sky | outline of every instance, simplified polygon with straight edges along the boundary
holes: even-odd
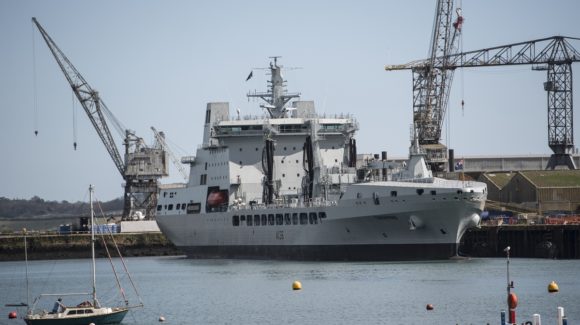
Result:
[[[350,113],[357,118],[360,128],[357,137],[358,153],[388,152],[389,157],[407,156],[412,122],[412,80],[410,71],[384,72],[385,64],[399,64],[428,57],[436,1],[343,0],[247,1],[222,0],[206,1],[103,0],[99,1],[45,0],[0,0],[0,197],[27,199],[36,196],[49,200],[79,201],[84,199],[89,184],[95,184],[97,199],[108,200],[122,196],[122,178],[79,103],[74,101],[68,84],[31,20],[35,17],[123,125],[134,131],[149,144],[155,140],[149,127],[164,131],[171,149],[177,157],[194,154],[201,140],[206,102],[229,101],[232,116],[238,108],[244,114],[262,114],[258,100],[247,101],[248,91],[266,91],[266,77],[263,70],[255,70],[253,78],[246,82],[246,77],[253,68],[267,67],[271,56],[281,56],[280,64],[295,68],[284,73],[289,92],[300,92],[302,100],[313,100],[319,113],[331,114]],[[463,69],[455,74],[448,111],[449,127],[442,141],[455,149],[455,156],[550,154],[547,142],[547,97],[543,87],[547,73],[534,71],[529,66]],[[558,35],[580,37],[580,2],[576,0],[465,0],[460,3],[465,19],[462,40],[465,51]],[[182,181],[176,169],[171,165],[171,176],[161,181],[167,183]],[[73,151],[74,128],[78,147]],[[577,112],[573,123],[580,123]],[[466,102],[462,111],[460,101]],[[579,50],[580,43],[572,43]]]

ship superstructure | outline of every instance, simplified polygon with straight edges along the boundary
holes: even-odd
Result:
[[[273,58],[269,68],[271,78],[267,92],[247,94],[265,100],[261,106],[267,114],[261,117],[231,117],[228,102],[209,103],[206,110],[203,143],[194,156],[182,159],[190,165],[190,178],[186,185],[161,189],[156,221],[168,238],[191,257],[208,258],[253,258],[339,260],[375,260],[448,258],[457,254],[457,242],[468,227],[477,225],[486,196],[485,183],[450,181],[433,177],[415,140],[411,146],[409,162],[401,165],[377,159],[365,162],[357,168],[356,134],[358,122],[350,115],[323,116],[317,115],[312,101],[291,100],[300,98],[298,93],[287,93],[277,58]]]

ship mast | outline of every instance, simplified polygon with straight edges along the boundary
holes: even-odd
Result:
[[[277,64],[277,60],[281,56],[272,56],[269,68],[271,76],[271,79],[268,83],[268,92],[256,92],[247,94],[248,98],[254,97],[256,98],[260,98],[267,103],[259,106],[265,108],[269,113],[271,118],[285,118],[287,110],[285,106],[292,98],[299,98],[301,93],[287,93],[286,86],[286,82],[283,78],[281,72],[283,66]]]

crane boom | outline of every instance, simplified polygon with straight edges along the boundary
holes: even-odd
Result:
[[[121,175],[125,176],[125,164],[112,136],[103,113],[103,109],[108,110],[105,104],[99,97],[98,92],[94,90],[78,71],[56,44],[36,19],[33,16],[32,20],[38,29],[66,78],[76,96],[97,132],[107,151],[111,157]]]
[[[579,38],[560,36],[553,36],[551,37],[516,43],[454,54],[438,58],[434,66],[438,68],[453,69],[460,68],[493,66],[516,65],[543,64],[562,64],[576,62],[580,62],[580,53],[569,43],[572,41],[579,41]],[[431,59],[425,59],[421,60],[417,60],[401,65],[389,65],[385,66],[385,70],[390,71],[423,69],[431,64]]]

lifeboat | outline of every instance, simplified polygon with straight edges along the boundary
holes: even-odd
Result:
[[[207,200],[207,205],[210,206],[218,206],[227,203],[227,196],[225,192],[221,191],[216,191],[209,193]]]

